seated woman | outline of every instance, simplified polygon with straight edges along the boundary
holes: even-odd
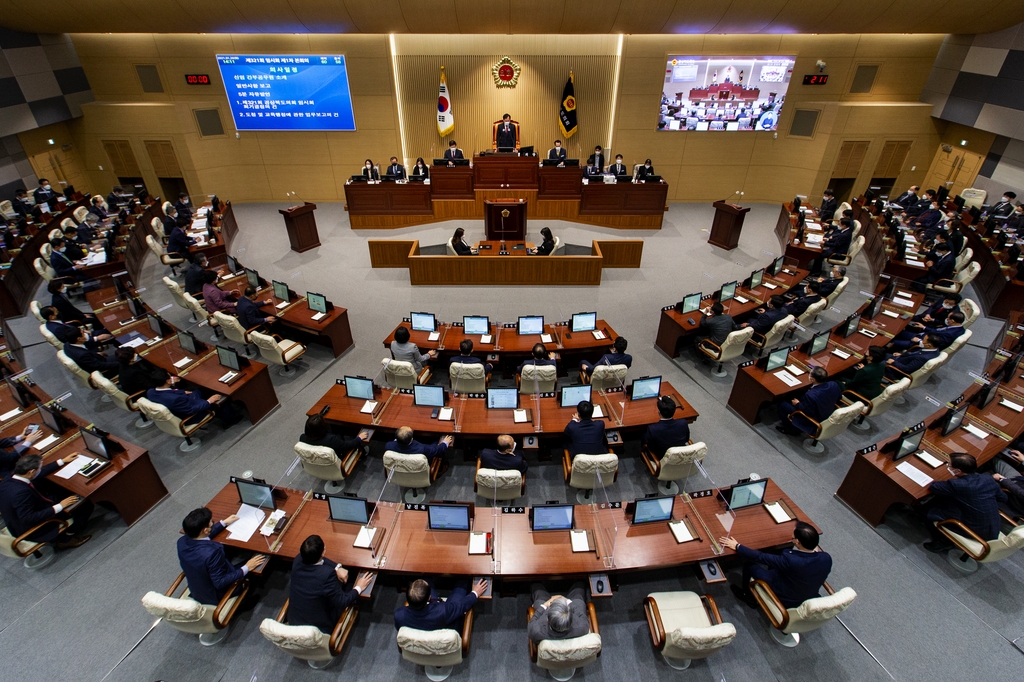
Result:
[[[418,157],[411,174],[412,177],[420,177],[424,179],[429,178],[429,171],[427,166],[426,166],[422,157]]]
[[[536,255],[550,255],[555,247],[555,242],[550,228],[546,227],[541,229],[541,234],[543,237],[543,242],[533,250]]]
[[[342,457],[351,450],[364,446],[366,437],[362,432],[355,437],[351,438],[332,433],[323,417],[319,414],[314,414],[307,418],[303,434],[300,437],[300,441],[310,445],[328,447],[334,450],[336,454]]]
[[[380,177],[379,172],[371,159],[366,159],[362,173],[363,176],[368,180],[380,181]]]
[[[203,286],[203,305],[211,315],[219,311],[234,314],[236,310],[236,302],[240,294],[237,290],[224,291],[217,284],[217,273],[208,269],[202,274]]]
[[[637,174],[637,180],[644,180],[648,176],[652,176],[656,174],[653,167],[651,159],[647,158],[645,161],[644,165],[639,168]]]
[[[455,232],[449,243],[456,253],[461,256],[466,255],[476,255],[476,250],[470,247],[464,238],[465,230],[460,227]]]

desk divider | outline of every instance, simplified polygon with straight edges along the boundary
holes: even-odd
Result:
[[[606,569],[615,569],[615,552],[618,536],[618,526],[616,508],[611,503],[608,496],[607,485],[613,484],[613,477],[604,475],[600,471],[596,471],[597,486],[593,492],[589,506],[594,525],[594,530],[593,534],[596,546],[593,548]],[[622,507],[620,502],[617,507]]]

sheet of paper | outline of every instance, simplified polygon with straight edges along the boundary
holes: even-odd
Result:
[[[243,542],[248,542],[262,523],[266,516],[265,512],[259,508],[242,503],[236,513],[239,518],[226,528],[230,531],[228,539],[237,540]]]
[[[438,341],[440,337],[440,333],[435,331],[436,332],[431,332],[428,337],[428,340],[432,342],[434,341]]]
[[[669,522],[669,527],[678,543],[686,542],[694,539],[685,523],[681,520],[677,521]]]
[[[552,336],[549,334],[543,334],[542,333],[541,338],[542,343],[549,344],[553,342]]]
[[[572,551],[575,552],[587,552],[591,551],[589,541],[585,530],[572,530],[570,532]]]
[[[785,383],[790,387],[795,386],[800,384],[800,380],[793,376],[785,370],[780,370],[776,372],[773,375]]]
[[[288,306],[290,302],[286,301],[283,301],[275,305],[276,309],[280,310]]]
[[[765,282],[762,282],[763,286],[771,290],[773,290],[777,288],[777,286],[773,284]]]
[[[989,434],[971,424],[963,424],[963,428],[973,435],[981,439],[987,438]]]
[[[58,440],[58,436],[52,434],[37,442],[33,447],[37,450],[41,451],[46,449],[51,444]]]
[[[64,479],[70,479],[81,470],[95,461],[95,458],[87,457],[81,455],[60,469],[56,474],[57,477]]]
[[[914,304],[912,300],[905,298],[897,297],[892,298],[892,303],[905,307],[914,307]]]
[[[488,334],[484,335],[482,335],[480,340],[481,344],[488,344],[492,343],[492,335]]]
[[[313,321],[318,321],[327,315],[324,313],[319,312],[310,317]]]
[[[943,462],[939,459],[930,454],[922,450],[915,453],[914,452],[915,456],[922,460],[933,468],[936,468],[942,465]]]
[[[784,369],[794,376],[799,376],[805,373],[802,369],[792,364],[788,364]]]
[[[451,421],[453,413],[453,407],[444,407],[439,410],[438,421]]]
[[[122,344],[121,343],[121,347],[130,348],[135,348],[145,344],[147,340],[145,337],[140,336]]]
[[[375,535],[377,529],[364,526],[360,528],[360,529],[353,544],[353,546],[361,548],[369,548]]]
[[[601,331],[592,331],[593,336],[597,340],[602,340],[606,338],[605,334]]]
[[[783,523],[792,520],[781,504],[775,502],[764,505],[767,510],[775,521],[778,523]]]
[[[928,486],[933,480],[932,478],[908,462],[902,461],[896,465],[896,469],[912,480],[913,482],[922,487]]]
[[[603,418],[605,415],[600,405],[593,405],[594,410],[593,417],[596,418]]]
[[[527,422],[527,413],[525,409],[515,409],[513,412],[514,419],[514,423],[523,423]]]
[[[1000,400],[1000,404],[1019,413],[1024,411],[1024,405],[1017,404],[1009,401],[1005,399]]]
[[[482,554],[487,554],[487,532],[472,532],[470,535],[469,550],[469,554],[473,555]]]
[[[841,350],[837,349],[833,349],[832,354],[842,359],[848,359],[850,356],[850,354]]]
[[[364,404],[359,412],[368,414],[373,412],[377,405],[377,401],[371,401],[367,400]]]
[[[175,367],[179,369],[192,362],[192,358],[186,356],[177,362],[173,363]]]
[[[887,310],[882,310],[882,314],[892,318],[899,318],[899,314],[895,312]]]
[[[897,296],[907,299],[912,299],[913,295],[904,291],[900,290],[897,290],[896,293]]]
[[[85,259],[87,266],[106,263],[106,252],[90,252]]]
[[[4,421],[8,420],[21,413],[22,409],[19,407],[0,415],[0,421]]]

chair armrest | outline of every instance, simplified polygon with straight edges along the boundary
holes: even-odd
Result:
[[[364,447],[358,447],[347,453],[341,463],[341,467],[343,475],[348,478],[364,454]]]
[[[956,281],[951,279],[943,278],[933,283],[933,287],[941,286],[950,287],[954,287],[959,283]]]
[[[660,612],[654,599],[649,596],[644,600],[644,609],[648,624],[653,646],[659,651],[663,650],[666,642],[665,629],[660,614]]]
[[[781,603],[778,598],[767,583],[762,580],[754,580],[750,585],[755,585],[760,589],[751,591],[756,600],[761,608],[768,617],[773,626],[777,629],[782,630],[788,625],[789,617],[787,609]],[[772,611],[764,601],[766,597],[772,604],[782,614],[782,618],[781,622],[776,619]],[[765,592],[767,596],[762,596],[761,589]]]
[[[1017,521],[1001,510],[999,513],[1003,521],[1009,524],[1013,527],[1020,525]]]
[[[835,591],[833,587],[826,581],[823,583],[823,587],[828,594],[830,595],[834,595]]]
[[[329,642],[330,653],[335,656],[339,655],[354,627],[358,611],[356,605],[352,605],[343,611],[331,635]]]
[[[708,353],[708,346],[712,347],[715,351],[717,356],[721,356],[721,347],[709,339],[701,339],[698,346],[703,352]]]
[[[713,597],[706,595],[701,595],[700,598],[708,615],[709,619],[713,625],[721,624],[723,622],[717,605]]]
[[[250,588],[250,584],[247,579],[243,579],[231,585],[222,598],[213,615],[213,621],[215,626],[219,629],[224,628],[233,618],[240,607]],[[224,611],[227,607],[228,602],[233,598],[235,590],[241,586],[241,591],[237,596],[225,615]]]
[[[528,651],[530,659],[532,662],[536,663],[538,654],[537,645],[533,640],[528,637]],[[527,613],[527,625],[531,622],[535,614],[535,610],[533,606],[529,606]]]
[[[763,348],[766,340],[765,336],[755,331],[752,335],[748,342],[757,347]]]
[[[28,537],[36,532],[43,527],[52,523],[58,523],[58,533],[64,532],[70,524],[68,521],[54,517],[46,520],[35,526],[16,538],[11,546],[19,557],[24,558],[33,553],[46,544],[45,542],[40,542],[33,545],[27,552],[23,552],[18,549],[18,545],[22,542],[26,541]]]
[[[851,404],[858,401],[864,403],[867,407],[867,413],[870,413],[873,406],[871,400],[870,400],[851,390],[845,390],[842,394],[843,398],[847,398]],[[853,396],[851,398],[847,396]]]
[[[165,593],[164,596],[171,597],[181,584],[185,577],[184,572],[181,572],[172,584]]]
[[[443,457],[435,457],[430,461],[429,470],[430,479],[432,483],[437,480],[437,479],[442,472],[443,463]]]
[[[168,252],[164,254],[168,257],[174,258],[183,259],[183,256],[179,253],[181,252]]]
[[[464,658],[468,656],[471,642],[471,638],[474,618],[474,609],[470,608],[465,614],[461,636],[462,636],[462,654]]]
[[[814,437],[821,433],[821,427],[820,423],[806,415],[802,410],[797,410],[791,414],[790,422],[791,420],[791,424],[798,415],[809,422],[814,426],[816,435]]]
[[[660,461],[655,458],[647,445],[642,445],[641,450],[641,456],[644,463],[647,467],[651,475],[656,477],[660,472]]]
[[[141,412],[141,408],[137,407],[136,403],[139,398],[145,397],[147,391],[143,390],[130,395],[126,398],[126,403],[133,411],[137,411]]]
[[[563,466],[563,471],[564,479],[567,484],[570,479],[572,467],[572,459],[568,449],[563,449],[563,458],[562,462]]]
[[[906,378],[913,380],[913,377],[909,374],[898,368],[893,365],[886,365],[886,371],[890,370],[895,372],[901,375]]]
[[[597,615],[595,607],[592,602],[587,602],[587,613],[590,626],[591,632],[599,635],[600,633]]]
[[[977,561],[984,559],[990,552],[991,549],[987,541],[983,539],[959,520],[953,519],[946,519],[935,524],[938,529],[964,552]],[[953,537],[957,535],[966,535],[983,546],[980,553],[976,554],[962,545]],[[952,526],[957,528],[963,533],[955,533],[946,530],[946,526]]]
[[[417,383],[424,385],[429,381],[431,375],[431,371],[429,367],[424,367],[421,371],[417,378]]]
[[[263,328],[263,324],[259,324],[257,325],[256,325],[251,328],[245,330],[245,336],[248,341],[248,339],[249,335],[253,332]]]
[[[290,602],[290,598],[287,598],[283,605],[279,611],[275,619],[279,623],[285,623],[287,612]]]
[[[477,477],[481,468],[481,461],[478,457],[476,464],[476,466],[473,481],[474,492],[478,492]]]
[[[183,420],[181,420],[179,429],[181,432],[182,437],[189,436],[212,419],[214,415],[213,410],[208,410],[191,416]],[[198,415],[203,415],[198,422],[190,421]],[[189,429],[186,433],[185,429],[186,425]]]

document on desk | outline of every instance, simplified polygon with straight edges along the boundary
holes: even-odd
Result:
[[[777,523],[784,523],[792,520],[790,516],[778,501],[771,503],[765,503],[764,507],[769,513],[775,521]]]
[[[491,344],[493,339],[492,335],[488,334],[480,336],[480,340],[481,344]]]
[[[56,476],[63,479],[69,479],[82,470],[94,462],[95,458],[80,455],[56,472]]]
[[[33,447],[38,451],[42,451],[58,440],[58,435],[51,435],[37,442]]]
[[[541,334],[541,342],[547,344],[549,344],[553,342],[553,337],[549,334]]]
[[[288,301],[283,301],[275,305],[276,309],[280,310],[288,306],[291,303]]]
[[[694,538],[683,520],[669,522],[670,529],[678,544],[694,540]]]
[[[1024,405],[1017,404],[1009,401],[1005,399],[1001,399],[999,404],[1020,413],[1024,410]]]
[[[794,376],[799,376],[805,373],[803,370],[792,364],[788,364],[790,365],[786,365],[785,370]]]
[[[377,529],[366,526],[362,526],[359,531],[353,544],[354,547],[361,548],[370,548]]]
[[[776,372],[775,371],[774,376],[785,383],[786,385],[791,387],[799,385],[801,383],[800,380],[793,376],[785,370],[780,370]]]
[[[970,433],[975,436],[981,439],[986,439],[989,434],[971,424],[963,424],[963,428]]]
[[[602,340],[606,338],[605,334],[601,331],[592,331],[592,334],[595,340]]]
[[[192,362],[192,358],[187,356],[174,363],[174,367],[179,369],[183,367]]]
[[[913,482],[922,487],[926,487],[934,480],[929,476],[921,471],[910,463],[905,460],[897,464],[896,469],[912,480]]]
[[[882,310],[882,314],[892,318],[899,318],[899,314],[895,312],[887,310]]]
[[[364,404],[360,410],[360,413],[372,414],[377,405],[377,401],[373,401],[367,400]]]
[[[514,419],[514,423],[525,423],[528,421],[527,412],[525,409],[515,409],[513,412]]]
[[[228,539],[244,542],[248,542],[262,523],[266,516],[265,512],[258,508],[242,503],[236,513],[238,519],[226,528],[230,531]]]
[[[488,537],[489,533],[485,532],[471,532],[468,553],[471,555],[481,555],[489,553],[488,546]]]
[[[120,347],[129,348],[136,348],[140,346],[145,344],[147,340],[146,337],[140,336],[134,338],[127,342],[120,344]]]
[[[572,530],[570,533],[572,550],[574,553],[591,551],[591,548],[586,530]]]
[[[914,453],[916,457],[917,457],[933,468],[937,468],[942,465],[943,461],[923,450]]]
[[[435,331],[436,332],[431,332],[428,337],[428,341],[434,342],[439,340],[440,336],[440,333]]]
[[[1,415],[0,416],[0,421],[6,421],[16,416],[22,412],[22,409],[19,407],[9,411]]]
[[[89,266],[106,263],[106,253],[103,251],[99,252],[91,252],[87,255],[86,259],[86,265]]]
[[[318,312],[310,317],[314,321],[318,321],[326,316],[326,313]]]
[[[892,299],[892,303],[905,307],[914,307],[913,301],[909,299],[897,296]]]
[[[444,407],[439,409],[438,420],[441,421],[453,421],[453,407]]]

